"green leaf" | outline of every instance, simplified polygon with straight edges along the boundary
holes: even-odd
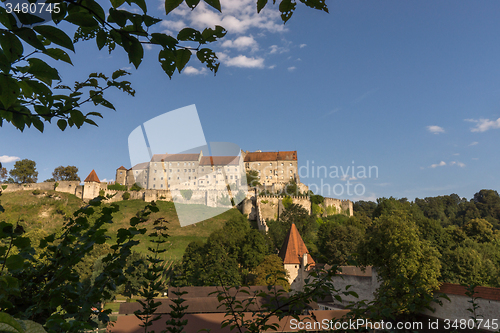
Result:
[[[6,110],[7,109],[18,101],[18,99],[20,92],[20,88],[16,80],[10,76],[4,75],[0,75],[0,100]]]
[[[183,28],[178,34],[177,38],[178,40],[187,41],[195,41],[200,42],[203,40],[202,36],[200,32],[192,28]]]
[[[61,80],[56,69],[50,66],[43,61],[37,58],[29,58],[28,61],[30,65],[27,68],[26,72],[33,74],[36,78],[50,86],[53,80]],[[26,69],[26,67],[23,68]]]
[[[127,16],[125,11],[113,9],[111,8],[109,11],[109,13],[108,22],[113,23],[113,22],[118,24],[120,27],[124,27],[126,24],[127,20]]]
[[[209,68],[215,75],[218,70],[220,64],[217,62],[217,58],[216,54],[212,50],[207,48],[204,48],[197,51],[197,56],[200,61],[207,64],[207,68]]]
[[[0,312],[0,331],[3,332],[26,333],[25,332],[22,327],[15,319],[15,318],[6,313],[2,312]]]
[[[100,21],[104,22],[106,18],[105,12],[104,11],[102,7],[94,0],[88,0],[83,2],[83,4],[91,10],[95,16],[97,16]]]
[[[167,15],[172,11],[178,7],[183,1],[184,0],[165,0],[165,11]]]
[[[17,254],[15,255],[9,256],[5,262],[6,266],[7,267],[9,271],[21,270],[23,268],[24,264],[24,259],[21,255]]]
[[[186,4],[187,4],[189,8],[194,9],[198,4],[200,0],[186,0]]]
[[[222,26],[215,26],[215,30],[210,28],[206,28],[202,33],[203,40],[206,42],[213,42],[217,40],[219,38],[221,38],[225,36],[227,32]]]
[[[70,113],[70,118],[79,129],[82,125],[85,119],[85,118],[81,111],[77,110],[71,110]]]
[[[268,1],[269,0],[257,0],[257,12],[260,13],[260,12],[266,5]]]
[[[65,19],[65,20],[78,26],[85,27],[96,27],[99,25],[98,23],[91,14],[84,12],[73,12],[68,15]]]
[[[39,50],[45,50],[45,46],[43,44],[38,38],[36,34],[32,29],[26,28],[20,28],[22,29],[17,29],[13,32],[30,45],[34,47]]]
[[[131,0],[131,2],[137,4],[145,14],[147,11],[147,6],[145,0]]]
[[[204,0],[205,2],[206,3],[220,12],[221,12],[221,5],[219,0]]]
[[[173,38],[174,37],[161,33],[152,33],[151,36],[151,43],[156,44],[162,45],[163,47],[171,49],[174,49],[175,47],[178,43],[177,39]]]
[[[129,58],[129,61],[134,64],[135,67],[138,68],[141,62],[144,55],[143,47],[136,37],[129,36],[123,40],[123,47],[128,54]]]
[[[162,21],[161,19],[155,18],[148,15],[144,15],[143,18],[144,24],[148,27],[152,26],[153,25]]]
[[[99,49],[100,50],[104,47],[107,39],[107,33],[103,30],[99,30],[96,36],[96,42]]]
[[[125,1],[126,0],[110,0],[113,7],[114,8],[116,9],[117,8],[121,6]]]
[[[116,70],[112,75],[112,79],[115,80],[120,77],[126,75],[130,74],[126,71],[121,69],[120,70]]]
[[[72,65],[72,63],[71,59],[67,53],[64,50],[56,48],[48,48],[45,53],[51,57],[56,60],[61,60],[68,63]]]
[[[191,56],[191,51],[186,49],[180,49],[175,52],[177,53],[176,66],[179,72],[179,74],[189,61]]]
[[[296,3],[291,0],[282,0],[279,6],[279,10],[281,13],[281,17],[283,22],[285,23],[290,19],[294,12],[296,7]]]
[[[21,57],[23,53],[23,45],[15,35],[10,32],[5,30],[0,30],[0,45],[5,55],[10,62],[13,62]]]
[[[51,26],[43,25],[32,28],[37,32],[52,42],[60,46],[64,47],[73,51],[75,51],[73,43],[69,36],[63,31],[55,27]]]
[[[170,78],[172,78],[176,68],[176,57],[173,51],[168,49],[164,49],[159,52],[159,62],[161,63],[161,67]]]
[[[33,15],[29,13],[16,12],[16,15],[21,23],[25,26],[32,26],[32,25],[37,23],[41,23],[45,21],[44,19],[37,16]]]
[[[57,121],[57,125],[63,132],[67,126],[67,124],[66,120],[62,119],[60,119]]]
[[[37,117],[33,117],[32,120],[33,126],[41,132],[43,133],[44,129],[44,123]]]

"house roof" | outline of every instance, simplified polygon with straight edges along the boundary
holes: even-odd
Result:
[[[144,162],[142,163],[136,164],[136,165],[131,168],[131,169],[136,170],[145,169],[149,166],[149,162]]]
[[[209,166],[213,165],[216,166],[235,165],[239,165],[239,156],[203,156],[200,161],[199,165],[202,166]]]
[[[250,152],[245,155],[244,162],[265,161],[271,161],[286,160],[297,161],[297,151],[282,151],[280,152]]]
[[[304,242],[301,237],[295,224],[292,225],[287,235],[280,251],[279,255],[282,259],[284,264],[301,264],[303,255],[307,252],[307,260],[309,265],[314,265],[315,263],[309,252],[306,247]]]
[[[199,153],[197,154],[164,154],[161,160],[162,161],[167,162],[171,162],[176,161],[174,162],[189,161],[198,161],[200,155]]]
[[[90,172],[90,174],[85,178],[84,182],[95,182],[100,183],[100,181],[94,169]]]
[[[122,166],[117,169],[119,170],[128,170],[123,166]]]

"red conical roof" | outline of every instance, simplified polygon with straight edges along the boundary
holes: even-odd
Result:
[[[95,171],[96,170],[92,170],[89,175],[88,175],[84,181],[85,182],[95,182],[100,183],[100,181]]]
[[[310,256],[305,244],[298,231],[297,227],[293,223],[287,235],[280,251],[279,255],[282,259],[284,264],[301,264],[304,253],[307,253],[307,263],[314,266],[315,262],[311,256]]]

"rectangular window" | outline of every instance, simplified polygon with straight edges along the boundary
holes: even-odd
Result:
[[[161,188],[163,188],[163,184],[161,184]]]

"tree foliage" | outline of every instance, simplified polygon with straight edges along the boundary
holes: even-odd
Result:
[[[24,159],[16,162],[13,168],[9,173],[11,177],[8,182],[11,182],[20,184],[31,183],[37,183],[38,172],[36,170],[36,162],[28,159]]]
[[[252,285],[263,286],[273,285],[278,285],[283,286],[285,290],[289,290],[290,285],[287,279],[289,275],[283,268],[283,261],[278,255],[274,254],[270,254],[264,258],[260,264],[256,267],[255,271],[255,275],[251,283]]]
[[[188,27],[182,28],[176,36],[158,31],[157,26],[163,19],[148,14],[147,2],[143,0],[111,0],[105,4],[94,0],[73,1],[69,0],[54,0],[52,4],[60,9],[58,13],[52,12],[52,18],[56,26],[47,23],[32,26],[34,16],[16,14],[22,24],[18,25],[14,12],[9,13],[3,7],[0,11],[0,45],[1,49],[0,56],[0,127],[5,120],[21,130],[32,125],[43,133],[45,123],[55,121],[61,130],[74,126],[79,128],[85,124],[97,125],[94,120],[102,114],[96,111],[82,112],[82,105],[88,103],[114,109],[113,104],[104,97],[108,89],[113,88],[131,95],[135,94],[130,82],[122,79],[130,73],[120,69],[108,74],[92,73],[71,85],[63,83],[59,74],[60,65],[52,66],[45,60],[49,58],[59,61],[72,64],[69,52],[76,52],[75,44],[82,41],[94,40],[100,50],[105,49],[110,53],[120,49],[127,54],[129,62],[137,69],[144,59],[144,45],[152,46],[157,53],[160,67],[171,79],[176,71],[181,72],[192,58],[196,58],[215,74],[220,69],[216,53],[207,46],[224,37],[227,31],[221,26],[207,27],[201,31]],[[296,1],[280,0],[279,9],[283,22],[288,22],[296,8]],[[320,0],[301,0],[306,6],[328,12],[325,2]],[[165,16],[185,1],[173,0],[165,0]],[[206,4],[220,12],[222,9],[220,1],[205,0]],[[200,2],[187,0],[184,3],[193,10]],[[267,1],[257,1],[257,12],[266,7]],[[72,40],[65,31],[77,29]]]
[[[80,181],[80,177],[78,175],[78,168],[75,166],[70,166],[62,167],[64,166],[60,166],[56,168],[55,168],[52,174],[54,181]]]

